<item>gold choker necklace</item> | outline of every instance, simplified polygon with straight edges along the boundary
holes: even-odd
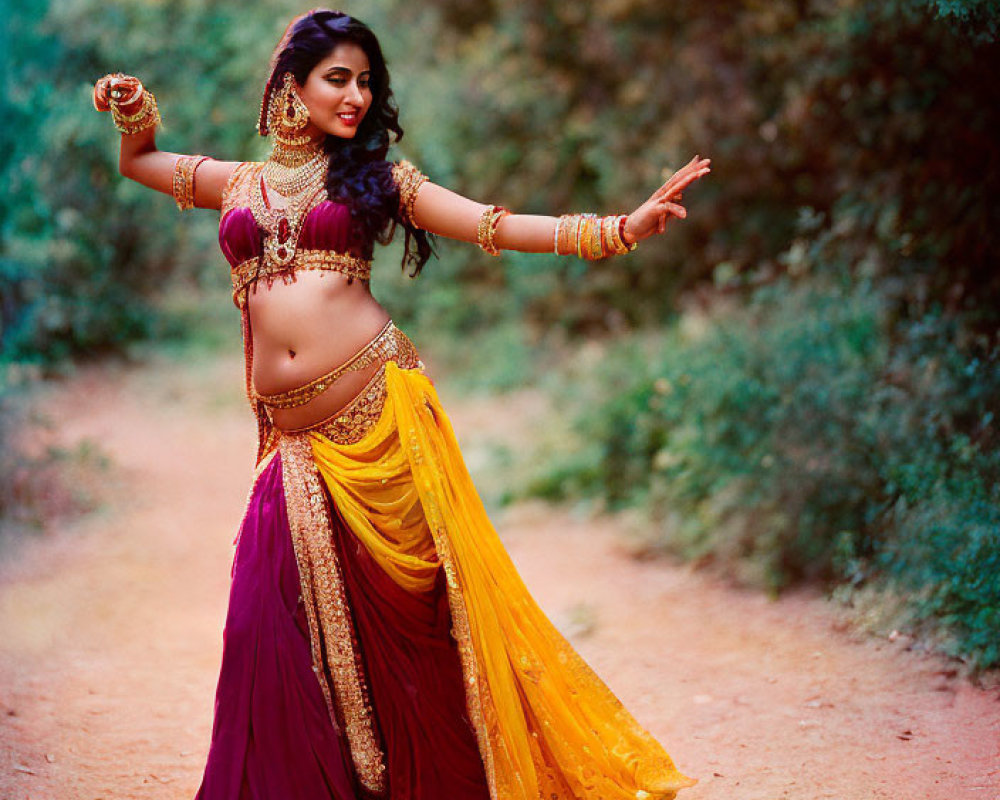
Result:
[[[303,166],[314,159],[325,155],[321,141],[310,139],[292,139],[276,138],[269,159],[284,167],[292,168]]]
[[[328,157],[321,147],[314,146],[293,148],[276,141],[269,160],[264,164],[263,175],[267,183],[273,190],[286,197],[297,195],[319,183],[324,185],[328,164]]]

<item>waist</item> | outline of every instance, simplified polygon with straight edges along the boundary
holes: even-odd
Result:
[[[379,332],[347,359],[331,369],[306,383],[286,391],[264,394],[253,390],[253,398],[272,410],[297,408],[311,402],[329,389],[341,378],[351,372],[364,370],[374,365],[381,365],[391,360],[403,369],[423,366],[411,340],[389,320]]]

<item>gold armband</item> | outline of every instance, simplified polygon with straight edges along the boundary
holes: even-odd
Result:
[[[182,155],[176,160],[173,177],[173,196],[179,210],[187,210],[195,207],[195,177],[198,167],[210,157],[199,155]]]
[[[614,255],[620,255],[636,249],[636,243],[629,245],[624,240],[624,226],[628,216],[624,215],[599,217],[593,214],[562,215],[556,223],[553,240],[553,250],[556,255],[574,255],[587,260],[598,260]]]
[[[400,201],[399,208],[400,215],[407,223],[414,224],[413,209],[419,188],[429,179],[418,168],[408,161],[403,160],[393,166],[392,171],[393,178],[398,188]]]
[[[481,216],[477,231],[477,241],[482,250],[490,255],[499,256],[501,250],[496,246],[495,239],[500,221],[506,216],[510,215],[510,211],[503,206],[491,205],[486,208]]]
[[[122,133],[128,135],[135,134],[155,126],[161,123],[161,119],[154,95],[149,90],[143,90],[142,103],[138,111],[133,114],[126,114],[121,110],[122,102],[111,102],[111,109],[115,127]]]

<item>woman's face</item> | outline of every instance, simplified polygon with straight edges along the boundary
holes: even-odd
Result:
[[[371,105],[373,97],[370,85],[370,66],[367,56],[361,47],[351,42],[342,42],[312,69],[303,85],[298,87],[298,91],[310,114],[310,125],[306,132],[318,138],[322,133],[348,139],[354,137],[361,122]]]

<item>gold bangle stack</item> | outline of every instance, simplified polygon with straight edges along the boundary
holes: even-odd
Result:
[[[485,209],[480,219],[477,232],[477,241],[482,250],[490,255],[499,256],[501,250],[496,246],[495,239],[500,221],[511,212],[503,206],[491,205]]]
[[[125,114],[121,109],[123,103],[112,101],[111,106],[112,115],[116,129],[123,134],[132,135],[156,126],[162,123],[155,98],[149,90],[143,90],[142,104],[137,112],[133,114]]]
[[[187,210],[195,207],[195,175],[198,167],[210,157],[199,155],[182,155],[176,161],[173,176],[173,196],[179,210]]]
[[[574,255],[587,260],[598,260],[614,255],[621,255],[636,249],[636,244],[627,244],[624,240],[624,226],[628,215],[623,215],[600,217],[589,214],[564,215],[558,218],[554,233],[554,254],[559,255]]]

